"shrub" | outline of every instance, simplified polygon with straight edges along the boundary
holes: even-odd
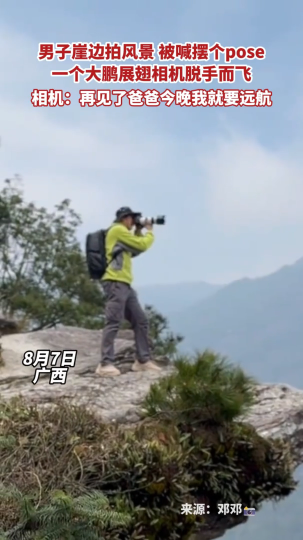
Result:
[[[111,506],[107,498],[101,493],[93,491],[89,494],[73,498],[62,492],[57,492],[52,495],[48,504],[36,508],[31,498],[14,489],[9,490],[2,488],[1,498],[11,504],[19,514],[20,522],[9,530],[2,532],[3,538],[11,540],[22,540],[26,538],[30,540],[55,540],[67,538],[73,538],[77,540],[100,540],[100,533],[105,539],[109,530],[113,539],[116,530],[118,539],[119,529],[127,527],[131,522],[131,516],[126,513],[118,512]]]
[[[176,372],[154,384],[146,398],[143,405],[147,416],[154,417],[159,419],[172,421],[186,430],[206,424],[221,425],[227,422],[231,422],[245,413],[254,401],[254,393],[253,389],[255,382],[252,378],[247,376],[240,367],[236,367],[228,363],[226,359],[206,350],[203,354],[198,354],[191,363],[188,358],[181,358],[175,362]]]
[[[17,499],[0,494],[0,524],[7,535],[9,530],[20,531],[31,540],[53,538],[52,533],[59,535],[55,540],[77,540],[85,528],[86,539],[121,540],[174,540],[187,538],[197,525],[207,523],[207,517],[181,514],[181,505],[185,503],[194,504],[198,498],[215,509],[217,504],[228,501],[256,507],[264,500],[270,498],[278,499],[290,493],[295,487],[292,475],[292,465],[288,446],[279,441],[265,440],[256,433],[255,429],[242,421],[241,416],[253,404],[254,381],[220,357],[208,352],[197,356],[193,365],[181,358],[176,364],[176,373],[154,384],[144,402],[144,419],[134,427],[105,425],[88,411],[59,401],[51,408],[42,409],[31,407],[16,399],[0,406],[0,481],[8,492],[18,489],[24,499],[23,505],[17,504]],[[28,513],[25,520],[24,506]]]

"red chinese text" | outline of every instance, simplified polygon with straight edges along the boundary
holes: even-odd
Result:
[[[133,64],[115,65],[107,65],[99,66],[92,64],[88,67],[82,66],[77,64],[67,70],[53,70],[50,74],[54,77],[72,77],[74,83],[78,83],[82,80],[87,83],[94,81],[101,83],[178,83],[183,82],[193,84],[203,82],[207,84],[211,83],[215,81],[220,84],[235,83],[238,75],[248,84],[253,81],[252,67],[247,65],[200,65],[196,64],[188,65],[160,65],[156,64],[150,65]]]

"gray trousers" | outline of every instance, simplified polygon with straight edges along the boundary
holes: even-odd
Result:
[[[102,285],[106,298],[105,319],[106,319],[102,334],[101,355],[101,361],[102,365],[110,365],[114,363],[114,341],[123,320],[126,319],[131,325],[134,331],[137,354],[138,361],[142,363],[149,361],[151,358],[148,337],[148,321],[145,313],[139,303],[136,292],[127,284],[120,282],[107,280],[103,282]]]

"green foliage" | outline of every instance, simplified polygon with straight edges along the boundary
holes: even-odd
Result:
[[[185,469],[190,451],[177,430],[172,425],[169,429],[156,425],[143,425],[127,431],[122,427],[106,426],[97,421],[95,417],[81,408],[71,407],[63,402],[53,409],[39,410],[35,407],[28,408],[22,401],[14,400],[1,406],[0,413],[0,423],[3,438],[15,437],[0,448],[0,481],[8,488],[13,486],[40,505],[48,504],[49,493],[60,490],[75,498],[85,493],[96,491],[104,493],[117,511],[131,515],[133,519],[129,529],[125,528],[121,538],[170,539],[179,538],[193,527],[193,516],[180,515],[181,503],[192,500],[189,477]],[[24,518],[19,509],[0,498],[0,515],[5,516],[4,531],[10,530],[24,522]],[[110,540],[115,540],[114,531],[111,530]]]
[[[0,195],[0,243],[2,243],[6,241],[6,227],[10,220],[10,215],[9,208],[5,200],[4,201]]]
[[[62,492],[58,491],[53,493],[48,503],[41,506],[35,506],[33,500],[27,496],[23,496],[21,492],[15,489],[6,490],[3,486],[0,495],[0,499],[16,505],[20,514],[20,523],[9,530],[2,533],[7,540],[59,540],[68,540],[72,539],[81,540],[85,537],[86,540],[97,540],[101,538],[105,538],[109,530],[112,538],[116,532],[129,526],[132,520],[130,515],[117,511],[102,493],[94,491],[88,494],[74,498]]]
[[[100,328],[101,314],[104,303],[103,296],[98,286],[89,280],[84,255],[76,238],[77,227],[82,223],[79,215],[71,209],[69,200],[65,200],[55,206],[54,212],[49,212],[44,208],[37,207],[34,203],[25,202],[20,182],[17,178],[14,182],[6,179],[4,188],[0,192],[0,200],[9,213],[9,219],[1,226],[6,240],[0,244],[0,305],[3,313],[20,321],[24,330],[33,330],[52,327],[59,323],[94,328]]]
[[[245,413],[248,408],[253,404],[254,398],[253,386],[255,381],[246,375],[240,367],[236,367],[228,363],[226,359],[209,351],[196,355],[192,362],[185,358],[180,358],[175,362],[176,372],[152,385],[149,393],[144,402],[144,408],[147,415],[163,420],[170,420],[180,426],[192,428],[196,425],[200,426],[204,423],[220,425],[232,421]]]
[[[204,516],[180,514],[181,504],[194,503],[199,496],[214,509],[219,502],[237,502],[258,508],[262,501],[269,498],[276,500],[290,493],[296,487],[292,475],[292,465],[288,446],[278,441],[264,440],[252,427],[235,419],[253,401],[248,388],[250,380],[217,359],[205,361],[210,353],[205,353],[204,360],[196,358],[196,366],[191,369],[183,360],[176,363],[190,387],[193,373],[204,375],[209,385],[221,380],[222,392],[219,411],[211,400],[199,403],[200,420],[197,411],[185,414],[180,405],[176,415],[166,414],[161,418],[146,418],[135,427],[126,429],[123,425],[103,425],[94,415],[83,409],[59,402],[52,408],[40,409],[28,406],[18,399],[0,405],[0,481],[10,493],[12,488],[21,492],[24,504],[17,504],[17,500],[0,495],[0,515],[5,517],[1,524],[4,533],[21,530],[39,536],[28,536],[29,540],[47,539],[47,534],[57,534],[57,538],[71,540],[81,537],[82,526],[86,527],[85,538],[100,538],[106,540],[172,540],[185,539],[199,525],[204,526]],[[181,403],[189,405],[198,398],[198,386],[192,394],[183,393],[181,386],[175,385],[176,406]],[[162,388],[161,380],[151,391],[147,399],[150,404],[157,395],[156,387]],[[97,506],[100,511],[100,522],[95,521]],[[50,498],[50,494],[59,490],[62,495]],[[232,388],[235,393],[235,403],[229,396]],[[211,365],[202,369],[203,362]],[[240,399],[241,388],[244,396]],[[28,513],[24,515],[24,505]]]
[[[145,308],[149,323],[149,334],[153,342],[154,350],[156,356],[160,356],[164,355],[170,358],[173,358],[177,352],[177,347],[183,341],[183,337],[170,331],[168,322],[167,318],[160,314],[154,307],[147,305]]]

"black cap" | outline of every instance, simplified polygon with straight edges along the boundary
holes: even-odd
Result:
[[[141,213],[137,212],[135,212],[129,207],[122,207],[118,209],[116,213],[116,220],[119,221],[124,218],[130,216],[136,217],[137,216],[141,216]]]

